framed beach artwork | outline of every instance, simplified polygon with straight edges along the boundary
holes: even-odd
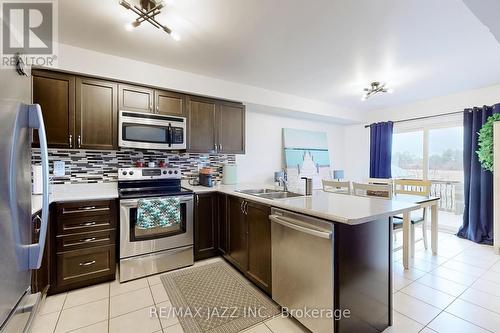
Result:
[[[285,165],[290,186],[297,186],[303,182],[302,177],[308,177],[313,179],[313,189],[318,189],[322,188],[322,179],[330,179],[331,175],[330,160],[328,146],[327,133],[321,132],[295,129],[283,128],[283,142]]]

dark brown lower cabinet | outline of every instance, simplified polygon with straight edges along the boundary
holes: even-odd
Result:
[[[271,294],[272,287],[271,272],[271,230],[269,218],[270,212],[269,206],[246,200],[233,196],[228,196],[225,202],[227,215],[227,228],[226,233],[228,240],[228,245],[224,257],[246,276],[250,280],[267,293]],[[220,239],[224,237],[223,229],[221,228]]]
[[[49,295],[115,279],[116,263],[116,241],[117,207],[115,200],[96,200],[94,201],[82,201],[55,203],[51,206],[51,221],[50,248],[52,249],[50,257],[50,284]]]
[[[209,258],[217,255],[218,247],[217,243],[218,235],[217,221],[218,215],[218,194],[214,192],[215,193],[197,194],[195,196],[194,227],[194,260],[199,260]]]
[[[245,208],[245,218],[248,232],[247,235],[248,250],[247,269],[247,277],[264,290],[270,294],[271,292],[271,226],[269,218],[270,210],[269,206],[247,201]]]
[[[50,262],[49,264],[50,256],[50,243],[48,240],[45,244],[43,257],[40,269],[32,270],[31,289],[33,293],[42,292],[46,292],[49,286],[50,278]],[[39,239],[40,226],[41,222],[41,212],[32,215],[32,224],[33,228],[32,233],[32,243],[38,243]],[[50,233],[50,225],[47,231],[47,235],[51,234]]]
[[[247,232],[245,216],[243,209],[244,200],[238,197],[233,196],[229,196],[227,202],[227,210],[228,224],[229,228],[228,233],[229,242],[228,251],[226,258],[242,272],[246,272],[247,266]]]
[[[218,245],[219,253],[224,255],[229,252],[228,225],[228,217],[227,204],[228,196],[219,192],[218,197]]]
[[[56,261],[57,269],[56,281],[58,288],[64,288],[67,286],[77,287],[107,281],[111,275],[114,277],[116,268],[115,257],[115,245],[110,245],[58,253]]]

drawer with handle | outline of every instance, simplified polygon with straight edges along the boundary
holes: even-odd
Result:
[[[81,216],[75,217],[71,219],[59,219],[57,222],[57,236],[63,235],[86,232],[90,232],[115,228],[116,222],[113,216],[103,215],[105,216]]]
[[[94,216],[113,216],[117,213],[115,212],[116,206],[114,200],[101,200],[99,201],[69,202],[59,203],[57,204],[56,213],[58,220],[65,219],[71,219],[78,218],[83,216],[87,217]]]
[[[102,246],[57,254],[57,283],[58,287],[61,287],[73,284],[83,283],[100,278],[114,277],[115,271],[115,245],[109,245],[107,246]]]
[[[116,231],[113,228],[108,230],[101,231],[82,233],[60,236],[56,236],[56,250],[58,253],[61,252],[81,249],[114,244]]]

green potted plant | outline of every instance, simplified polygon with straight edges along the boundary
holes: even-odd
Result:
[[[488,118],[487,122],[483,125],[478,133],[478,143],[479,149],[475,152],[478,156],[479,161],[484,169],[493,172],[493,146],[494,142],[493,133],[493,125],[495,121],[500,121],[500,113],[496,113]]]

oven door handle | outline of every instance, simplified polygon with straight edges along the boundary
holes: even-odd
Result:
[[[142,198],[139,198],[135,199],[130,199],[120,200],[120,206],[122,207],[133,208],[137,208],[138,204],[138,201]],[[180,198],[180,203],[186,203],[193,202],[194,200],[192,196],[191,197],[185,198]],[[155,199],[164,198],[162,197],[157,197],[153,198],[146,198],[149,199]]]

